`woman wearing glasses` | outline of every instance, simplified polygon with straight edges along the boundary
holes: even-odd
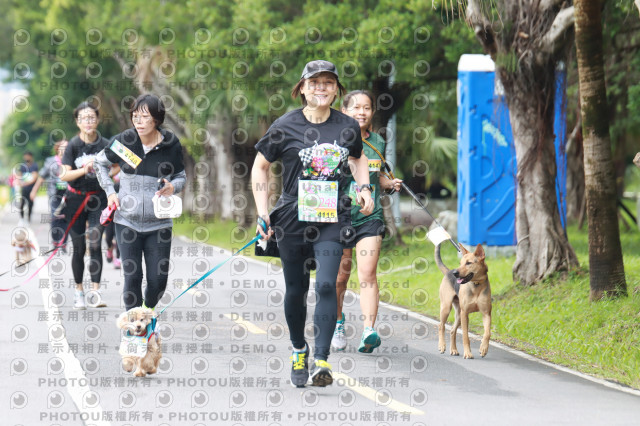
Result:
[[[142,306],[154,309],[166,288],[168,276],[173,224],[172,219],[163,215],[157,217],[153,202],[154,196],[168,197],[181,191],[186,181],[181,143],[173,133],[160,127],[164,122],[165,108],[161,100],[154,95],[146,94],[137,98],[131,110],[131,117],[134,127],[114,136],[109,146],[98,156],[96,170],[100,183],[107,193],[109,206],[117,206],[114,219],[117,242],[120,252],[125,279],[123,297],[126,309]],[[112,164],[118,164],[121,168],[119,191],[115,191],[113,182],[108,174]],[[142,261],[144,255],[147,286],[143,297],[142,290],[143,270]]]
[[[103,264],[101,248],[101,242],[103,229],[100,225],[99,220],[101,212],[106,206],[107,202],[105,193],[100,186],[96,178],[94,170],[94,162],[97,154],[107,146],[108,140],[101,136],[97,129],[99,121],[99,112],[97,107],[87,102],[83,102],[74,109],[73,114],[79,133],[70,140],[62,158],[62,164],[64,169],[60,175],[60,179],[67,182],[65,217],[72,225],[69,232],[70,238],[73,242],[72,269],[76,288],[74,298],[74,309],[86,310],[85,296],[83,288],[84,260],[86,249],[86,239],[84,235],[88,225],[87,235],[89,242],[90,260],[88,269],[91,277],[92,290],[88,297],[90,307],[107,307],[99,290]]]

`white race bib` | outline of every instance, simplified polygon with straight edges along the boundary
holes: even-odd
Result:
[[[379,159],[370,159],[369,158],[368,163],[369,172],[380,172],[382,167],[382,161]]]
[[[111,150],[133,168],[135,169],[140,163],[143,160],[139,157],[128,148],[121,143],[115,139],[110,148]]]
[[[338,222],[337,206],[338,200],[338,181],[325,181],[299,180],[298,195],[298,219],[302,221],[332,223]]]

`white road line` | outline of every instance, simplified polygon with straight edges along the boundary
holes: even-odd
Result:
[[[267,334],[267,332],[251,322],[242,319],[237,317],[238,316],[235,317],[230,314],[224,314],[224,316],[238,324],[243,326],[247,328],[247,332],[248,331],[254,334]]]
[[[599,378],[559,365],[543,360],[521,351],[495,341],[490,341],[490,345],[503,350],[520,357],[555,369],[590,381],[616,390],[637,396],[640,396],[640,390],[635,389]],[[437,327],[439,325],[439,321],[418,313],[409,310],[405,308],[388,304],[380,301],[380,305],[394,311],[403,313],[413,318],[433,325]],[[469,331],[469,336],[480,342],[481,336]],[[458,334],[462,335],[462,332],[459,328]],[[450,330],[451,326],[447,324],[447,329]]]
[[[61,348],[55,355],[62,360],[64,367],[64,373],[67,380],[67,391],[71,397],[77,408],[83,421],[89,424],[100,426],[109,426],[112,424],[108,421],[103,421],[103,409],[100,404],[98,394],[90,394],[87,392],[92,392],[90,387],[85,383],[89,383],[80,362],[70,350],[65,331],[60,339],[54,339],[51,332],[49,331],[48,337],[51,344]],[[48,319],[47,323],[48,327],[50,331],[54,327],[64,329],[60,319],[62,316],[58,307],[50,303],[52,291],[50,285],[47,287],[43,286],[41,290],[44,307],[48,310]],[[38,275],[38,279],[46,279],[50,284],[52,281],[48,272],[48,268],[44,267],[40,271]],[[35,254],[39,253],[40,249],[39,245],[32,230],[29,228],[30,236],[36,247]],[[39,269],[44,263],[42,257],[38,257],[34,262]],[[97,398],[96,405],[91,401],[95,398]]]
[[[389,402],[382,403],[378,400],[380,397],[380,391],[367,386],[360,385],[356,379],[354,379],[347,375],[339,372],[333,372],[334,380],[341,381],[348,387],[354,391],[376,403],[376,405],[389,408],[400,413],[409,413],[413,415],[425,415],[423,411],[416,408],[400,402],[392,398],[390,398]]]

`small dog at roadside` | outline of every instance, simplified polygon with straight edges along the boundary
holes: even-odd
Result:
[[[122,339],[119,352],[122,357],[122,365],[125,371],[129,372],[133,371],[135,366],[134,376],[139,377],[144,377],[148,374],[152,374],[156,373],[161,357],[160,338],[158,334],[150,330],[150,325],[154,317],[154,313],[150,308],[136,307],[120,315],[117,321],[117,325],[123,332]]]
[[[14,231],[12,240],[11,244],[14,248],[16,255],[16,261],[18,265],[21,265],[32,260],[33,258],[33,250],[35,250],[35,246],[30,239],[28,230],[24,228],[19,228]]]
[[[486,356],[489,346],[492,307],[491,300],[491,291],[488,276],[488,268],[485,262],[485,254],[481,244],[478,244],[474,252],[470,252],[460,245],[463,254],[458,268],[453,270],[448,269],[442,262],[440,254],[440,244],[435,247],[435,259],[438,266],[444,275],[439,291],[440,303],[439,341],[438,348],[442,354],[446,351],[445,334],[445,325],[452,307],[455,309],[455,320],[450,333],[451,339],[450,355],[459,355],[456,344],[456,335],[458,327],[462,324],[464,355],[465,360],[473,358],[468,334],[469,314],[478,311],[482,313],[484,330],[479,352],[482,357]]]

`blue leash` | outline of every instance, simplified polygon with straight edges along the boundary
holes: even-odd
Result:
[[[217,265],[207,272],[175,298],[169,304],[164,307],[156,317],[152,318],[152,322],[147,326],[148,330],[147,334],[149,334],[149,326],[151,331],[155,330],[158,315],[159,316],[177,300],[187,292],[209,276],[222,266],[228,261],[256,242],[262,238],[259,233],[258,235],[229,257]],[[266,222],[262,218],[258,218],[258,223],[263,229],[266,234],[267,228]]]

